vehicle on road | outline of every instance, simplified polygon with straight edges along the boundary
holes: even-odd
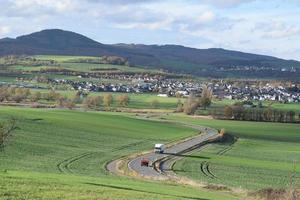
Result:
[[[142,165],[140,166],[144,166],[148,167],[150,163],[149,159],[145,158],[142,159],[140,164]]]
[[[165,145],[163,144],[155,144],[154,151],[156,153],[162,153],[160,154],[164,153],[165,147]]]

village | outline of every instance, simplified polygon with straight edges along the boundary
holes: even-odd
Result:
[[[227,80],[216,79],[211,81],[203,81],[191,79],[177,79],[157,77],[135,77],[118,77],[127,82],[110,83],[109,79],[105,82],[100,79],[97,81],[78,80],[56,79],[51,79],[49,78],[42,82],[47,82],[50,87],[55,88],[63,86],[66,89],[85,92],[107,92],[130,93],[155,93],[159,96],[164,97],[187,97],[191,94],[195,95],[200,94],[204,85],[205,85],[212,89],[215,98],[220,99],[247,101],[273,101],[285,103],[300,103],[300,91],[299,84],[295,83],[289,84],[274,84],[267,81],[263,82],[247,81],[234,82]],[[23,79],[17,79],[20,87],[32,88],[37,87],[30,83],[37,80],[26,81],[26,84]]]

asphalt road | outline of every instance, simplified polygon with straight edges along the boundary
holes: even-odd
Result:
[[[183,155],[193,150],[200,148],[207,143],[208,140],[214,139],[218,137],[218,133],[217,130],[203,127],[192,127],[197,129],[203,133],[198,136],[194,137],[193,138],[177,144],[169,148],[167,148],[163,154],[150,153],[136,158],[132,160],[128,163],[128,169],[134,171],[140,175],[155,178],[164,178],[167,174],[163,173],[171,169],[174,162],[178,159],[182,158]],[[150,163],[159,162],[159,170],[155,169],[153,166],[149,167],[141,166],[141,160],[144,158],[149,159]],[[160,160],[164,160],[161,163]]]

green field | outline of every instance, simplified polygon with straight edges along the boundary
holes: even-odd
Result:
[[[172,111],[175,111],[177,106],[178,102],[184,103],[187,98],[165,97],[161,97],[154,93],[125,93],[127,96],[128,94],[130,100],[127,108],[142,109],[160,109]],[[205,110],[201,108],[199,110],[200,114],[204,115],[208,115],[210,111],[214,110],[216,108],[222,108],[226,105],[232,105],[235,101],[222,100],[224,101],[213,101],[211,106]],[[293,103],[294,104],[289,104],[273,103],[272,106],[274,109],[285,110],[285,111],[292,110],[300,113],[300,108],[299,104]],[[112,105],[112,107],[119,107],[115,98],[119,95],[123,95],[124,93],[120,93],[102,92],[91,92],[90,95],[95,96],[99,95],[112,94],[115,100]],[[69,98],[73,98],[77,92],[70,90],[56,90],[61,94]],[[153,100],[157,101],[157,104],[154,108],[152,104]],[[37,90],[43,93],[49,92],[49,90]],[[267,105],[267,102],[263,103]]]
[[[201,181],[216,184],[221,184],[233,187],[239,187],[249,189],[259,189],[269,187],[281,188],[295,186],[300,186],[300,126],[296,124],[265,123],[261,122],[247,122],[219,120],[197,119],[181,115],[169,115],[164,118],[176,121],[184,121],[188,123],[208,126],[220,129],[225,128],[227,133],[237,137],[237,141],[233,144],[229,143],[222,143],[210,145],[201,151],[193,153],[191,157],[185,158],[177,162],[174,168],[179,174]],[[206,168],[207,164],[212,175],[208,174]],[[204,174],[201,170],[204,169]]]
[[[144,93],[121,93],[113,92],[115,93],[107,92],[92,92],[88,95],[93,96],[102,96],[106,94],[110,94],[112,95],[114,100],[113,101],[112,106],[113,108],[120,107],[118,104],[117,100],[117,96],[126,94],[129,98],[129,103],[127,107],[127,108],[140,109],[162,109],[166,110],[173,111],[177,108],[178,98],[174,97],[161,97],[156,95],[158,94]],[[57,92],[61,94],[61,95],[69,98],[73,98],[75,96],[76,92],[77,91],[73,91],[69,90],[70,91],[57,90]],[[49,91],[50,90],[45,90],[41,89],[43,90],[32,90],[34,91],[38,91],[42,93],[48,93]],[[151,104],[155,99],[158,103],[156,107],[155,107]],[[182,103],[183,103],[185,99],[180,99]],[[103,110],[103,105],[99,108]]]
[[[19,65],[11,66],[8,68],[12,70],[23,71],[29,71],[36,72],[41,70],[42,69],[49,69],[53,68],[58,69],[64,69],[81,72],[97,72],[97,69],[100,69],[100,72],[107,72],[112,71],[123,72],[144,73],[162,73],[161,71],[153,69],[147,69],[136,67],[132,67],[121,65],[104,64],[82,63],[76,62],[77,59],[95,59],[98,57],[78,56],[67,56],[47,55],[39,55],[33,57],[39,60],[52,60],[56,62],[57,63],[53,66],[27,66]]]
[[[214,191],[171,183],[138,180],[126,177],[119,177],[109,174],[105,169],[105,165],[110,161],[125,156],[151,149],[155,143],[168,143],[195,135],[197,131],[178,124],[182,123],[207,126],[218,129],[225,128],[226,132],[235,138],[235,142],[230,141],[207,145],[202,151],[197,151],[181,160],[177,161],[173,169],[180,175],[208,184],[219,184],[237,189],[256,190],[269,187],[275,188],[300,187],[300,124],[290,124],[238,121],[220,120],[214,120],[203,117],[211,114],[216,110],[222,111],[226,105],[233,105],[236,101],[230,100],[214,100],[208,109],[199,108],[196,113],[202,116],[189,116],[182,113],[174,113],[179,99],[183,104],[186,98],[160,97],[153,93],[126,93],[130,99],[127,107],[121,109],[116,100],[118,96],[125,93],[110,93],[114,98],[111,111],[126,111],[135,112],[139,109],[139,114],[118,112],[84,112],[83,105],[78,102],[76,110],[50,109],[37,109],[10,107],[0,107],[0,122],[13,117],[17,119],[17,126],[4,151],[0,152],[0,199],[131,199],[187,199],[210,200],[224,200],[237,199],[234,195],[224,191]],[[46,83],[38,83],[33,77],[44,76],[50,78],[99,83],[133,83],[129,80],[90,78],[80,78],[75,74],[91,72],[125,72],[134,73],[161,74],[161,71],[118,65],[83,63],[73,63],[74,59],[85,59],[94,57],[54,56],[34,56],[39,59],[56,61],[57,66],[8,66],[10,73],[6,73],[5,68],[1,69],[0,81],[14,84],[39,86],[45,89],[32,89],[32,92],[48,93],[52,87],[63,96],[73,99],[76,93],[69,85],[53,85]],[[262,101],[265,110],[270,104],[273,109],[288,111],[295,111],[297,120],[300,109],[299,104],[286,104]],[[76,71],[72,76],[52,73],[40,73],[39,70],[48,68],[57,68]],[[54,105],[58,102],[41,99],[38,103]],[[105,92],[90,92],[91,96],[108,94]],[[17,77],[28,77],[28,80],[16,81]],[[20,103],[28,105],[32,104],[28,100]],[[106,110],[103,105],[96,110]],[[140,114],[151,112],[153,114]]]
[[[156,70],[147,70],[140,68],[125,66],[118,65],[102,64],[82,63],[59,63],[59,66],[22,66],[18,65],[10,67],[10,69],[21,71],[29,71],[36,72],[41,70],[50,69],[64,69],[81,72],[93,72],[91,71],[98,72],[96,71],[104,72],[116,71],[123,72],[129,72],[140,73],[138,72],[145,73],[151,73],[159,72]],[[101,69],[101,71],[100,70],[96,69]]]
[[[43,60],[54,60],[58,62],[67,62],[74,59],[80,59],[78,58],[85,59],[92,59],[96,57],[88,56],[71,56],[55,55],[37,55],[33,57],[35,57],[35,58]]]
[[[159,182],[139,181],[123,177],[118,177],[108,174],[103,166],[109,161],[133,153],[151,149],[154,143],[161,142],[166,143],[197,134],[196,130],[173,124],[135,119],[124,114],[70,111],[62,110],[50,110],[0,107],[0,116],[1,122],[14,116],[17,120],[17,127],[4,151],[0,153],[0,199],[200,199],[223,200],[236,199],[227,193],[217,192],[212,192],[202,189],[174,184],[163,184]]]

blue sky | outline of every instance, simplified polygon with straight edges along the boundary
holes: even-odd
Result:
[[[199,48],[209,48],[213,47],[237,50],[248,52],[271,55],[288,59],[295,59],[300,60],[300,0],[126,0],[9,0],[1,0],[0,9],[0,37],[13,37],[45,29],[57,28],[77,32],[103,43],[132,43],[155,44],[176,44]]]

